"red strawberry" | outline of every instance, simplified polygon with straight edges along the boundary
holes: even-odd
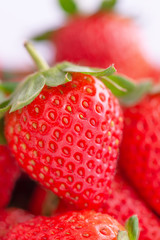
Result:
[[[92,240],[101,240],[105,239],[114,240],[119,239],[123,240],[124,239],[128,240],[127,232],[124,229],[118,222],[108,215],[99,213],[96,213],[92,211],[84,211],[80,212],[72,212],[62,215],[55,217],[48,218],[46,217],[36,217],[24,223],[18,225],[11,230],[8,234],[6,239],[9,240],[35,240],[33,239],[40,240],[44,239],[51,240],[61,240],[59,239],[68,240],[81,240],[85,239]],[[137,239],[136,237],[131,239]]]
[[[3,240],[8,232],[14,227],[18,224],[23,222],[27,221],[33,217],[34,216],[25,211],[21,209],[9,208],[11,209],[1,209],[0,212],[0,239]]]
[[[59,200],[57,196],[50,191],[40,186],[36,186],[35,191],[34,191],[29,204],[29,208],[30,212],[34,214],[34,215],[38,215],[51,216],[51,213],[53,216],[53,212],[56,210],[59,203]],[[71,204],[72,208],[71,210],[73,210],[73,204],[72,206]],[[63,211],[60,212],[63,213]],[[64,206],[64,201],[63,204]]]
[[[56,61],[60,62],[66,60],[76,63],[78,63],[95,67],[105,67],[109,65],[114,63],[119,72],[127,75],[132,78],[142,78],[151,76],[152,67],[146,59],[146,55],[143,50],[144,46],[144,40],[141,35],[140,31],[134,22],[134,21],[112,12],[101,12],[91,16],[74,16],[68,20],[67,24],[62,28],[54,32],[51,40],[54,44],[56,49]]]
[[[29,105],[20,110],[7,115],[6,120],[6,137],[15,157],[23,168],[34,178],[50,189],[58,195],[77,202],[81,207],[92,202],[96,204],[102,201],[108,191],[113,174],[115,169],[117,156],[117,150],[121,135],[121,131],[122,125],[120,121],[121,114],[119,108],[118,103],[108,90],[100,87],[100,81],[90,77],[91,83],[88,82],[85,75],[77,74],[73,74],[73,79],[71,83],[67,83],[66,86],[60,86],[56,88],[50,88],[44,87],[40,95]],[[105,98],[105,102],[100,101],[99,94]],[[88,89],[94,92],[89,93],[84,89]],[[76,84],[78,86],[73,89],[72,86]],[[100,161],[103,155],[104,160],[101,163]],[[77,198],[81,193],[82,199]],[[61,93],[63,90],[63,96]],[[109,101],[111,105],[108,105]]]
[[[94,72],[87,68],[89,72],[81,70],[86,68],[78,67],[68,63],[64,63],[53,68],[42,71],[26,79],[24,83],[19,85],[10,102],[6,109],[11,108],[12,113],[6,115],[5,126],[5,134],[10,147],[15,157],[24,170],[33,178],[58,195],[74,203],[80,208],[88,207],[92,208],[102,203],[103,199],[107,197],[111,182],[114,175],[118,154],[119,143],[121,139],[122,129],[122,116],[120,107],[118,101],[102,82],[92,75],[96,76],[103,80],[104,78],[102,75],[108,71],[112,73],[112,68],[100,71],[94,70]],[[84,72],[89,74],[74,73],[72,68]],[[58,79],[62,85],[55,87],[55,79]],[[107,77],[109,83],[113,80]],[[72,81],[65,83],[66,79]],[[63,70],[67,65],[67,70]]]
[[[139,193],[152,208],[160,215],[160,180],[159,176],[160,168],[160,164],[159,160],[160,156],[160,110],[159,106],[160,102],[160,97],[159,93],[154,95],[149,95],[143,98],[139,103],[132,107],[124,108],[124,115],[125,119],[124,134],[122,143],[121,148],[120,161],[119,161],[121,168],[126,176],[128,177]]]
[[[135,192],[123,178],[120,174],[117,174],[113,182],[112,187],[112,193],[110,196],[110,198],[105,201],[104,206],[103,206],[101,211],[108,214],[112,216],[118,221],[122,224],[124,224],[126,220],[130,217],[135,214],[138,216],[139,220],[140,230],[141,228],[139,240],[147,240],[160,239],[160,231],[159,233],[160,225],[160,221],[158,217],[152,213],[150,209],[143,202]]]
[[[112,216],[119,222],[124,225],[127,219],[133,215],[137,215],[139,219],[140,230],[141,228],[139,240],[147,240],[160,239],[160,234],[159,230],[160,226],[160,221],[158,217],[151,212],[151,211],[140,198],[130,185],[126,181],[120,174],[116,174],[116,175],[112,183],[112,192],[109,198],[105,200],[103,206],[98,211],[103,212],[101,213],[106,213]],[[74,211],[76,210],[74,206],[66,203],[62,200],[59,201],[58,208],[54,211],[57,205],[56,201],[52,202],[52,206],[49,204],[54,197],[50,195],[43,189],[38,187],[32,198],[32,207],[31,209],[33,213],[39,214],[43,213],[44,214],[48,214],[47,209],[51,212],[55,215],[70,211]],[[39,208],[37,208],[37,204],[40,203],[40,198],[44,201],[39,204]],[[153,227],[147,227],[151,225]]]
[[[5,145],[0,145],[0,208],[5,207],[8,203],[10,199],[11,195],[14,185],[20,174],[20,170],[17,164],[17,163],[11,154],[9,148]]]

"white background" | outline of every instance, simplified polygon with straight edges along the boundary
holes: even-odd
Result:
[[[48,29],[55,28],[59,26],[65,22],[65,16],[63,12],[59,7],[56,0],[0,0],[0,66],[8,68],[23,68],[31,63],[30,59],[23,47],[23,43],[31,36]],[[133,18],[140,24],[143,30],[148,48],[149,54],[151,58],[156,64],[160,66],[160,0],[118,0],[117,11]],[[83,10],[93,12],[96,8],[100,0],[77,0],[78,3]],[[49,61],[49,55],[50,51],[46,45],[38,44],[38,48]]]

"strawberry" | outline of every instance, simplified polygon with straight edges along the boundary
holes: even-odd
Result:
[[[29,210],[32,214],[36,215],[51,216],[56,209],[57,211],[57,207],[59,203],[59,198],[54,194],[51,191],[47,190],[41,186],[39,185],[37,185],[34,192],[33,193],[30,200],[29,206]],[[73,207],[73,205],[70,206],[72,206],[71,210],[75,210]],[[65,212],[66,211],[61,211],[61,213]],[[64,206],[64,201],[63,204]]]
[[[109,198],[107,199],[102,207],[101,211],[108,214],[112,216],[119,222],[123,225],[127,219],[133,215],[137,215],[139,219],[139,225],[141,230],[140,233],[139,240],[147,240],[160,239],[160,234],[159,230],[160,226],[160,221],[158,217],[151,212],[151,211],[139,197],[135,191],[132,188],[120,174],[116,174],[115,178],[112,184],[112,192]]]
[[[160,168],[160,164],[159,160],[160,156],[160,126],[159,122],[160,116],[160,110],[159,106],[160,100],[160,94],[155,92],[160,90],[155,88],[157,87],[154,87],[155,94],[149,94],[144,97],[140,102],[133,106],[124,108],[124,116],[125,120],[123,140],[121,145],[120,158],[119,164],[123,172],[128,178],[144,199],[159,215],[160,213],[160,181],[159,176]]]
[[[101,240],[105,239],[114,240],[118,239],[120,240],[127,239],[125,240],[134,239],[138,239],[138,231],[135,231],[134,235],[130,230],[127,235],[127,233],[121,225],[115,220],[107,214],[96,213],[92,211],[84,211],[80,212],[71,212],[55,217],[48,218],[46,217],[36,217],[24,223],[18,225],[11,230],[6,237],[7,240],[35,240],[33,239],[40,240],[44,239],[53,240],[51,239],[57,240],[61,239],[66,240],[82,240],[87,238],[89,240],[95,240],[93,239]],[[128,221],[127,226],[129,231],[134,225],[134,230],[136,230],[137,223],[137,219],[134,217]],[[130,239],[128,236],[129,233]]]
[[[18,165],[17,164],[17,163],[11,154],[9,149],[8,146],[4,145],[0,145],[0,197],[0,208],[5,207],[8,203],[10,199],[12,191],[14,187],[14,185],[20,174],[20,170]]]
[[[84,65],[88,65],[94,67],[101,67],[103,68],[109,65],[114,63],[119,72],[124,74],[132,78],[141,78],[150,76],[150,72],[152,68],[145,58],[145,55],[142,50],[144,44],[138,28],[132,20],[112,12],[101,12],[91,16],[76,16],[72,17],[62,29],[58,30],[53,34],[52,38],[55,45],[56,51],[56,61],[62,61],[67,60],[76,63],[80,63]]]
[[[25,211],[21,209],[11,208],[8,209],[1,209],[0,212],[0,239],[3,240],[8,232],[15,226],[20,223],[27,221],[33,217],[34,216]]]
[[[59,0],[61,7],[68,13],[73,15],[68,17],[64,26],[54,31],[50,31],[34,39],[39,41],[46,39],[50,41],[53,45],[55,50],[54,59],[58,62],[66,60],[71,62],[94,67],[99,67],[104,68],[111,64],[115,64],[115,66],[119,72],[133,78],[138,79],[152,76],[153,67],[147,58],[147,52],[144,48],[144,44],[145,40],[140,29],[133,20],[117,13],[112,10],[108,4],[109,1],[105,1],[100,10],[96,14],[88,15],[82,13],[78,13],[79,9],[78,10],[74,1],[68,3],[68,7],[63,0]],[[114,5],[116,1],[112,1]]]
[[[42,70],[35,74],[30,76],[22,82],[8,100],[1,105],[5,106],[0,109],[1,114],[10,109],[10,113],[7,113],[5,119],[5,134],[11,150],[22,168],[34,179],[61,197],[75,204],[80,208],[88,207],[92,208],[101,204],[108,194],[115,170],[117,161],[119,145],[122,133],[123,120],[120,107],[117,99],[106,86],[109,86],[116,95],[125,94],[128,90],[124,90],[124,86],[134,88],[134,84],[130,83],[126,84],[126,80],[118,76],[107,76],[114,72],[114,68],[111,67],[106,70],[91,69],[86,67],[80,67],[66,62],[49,69],[45,62],[40,61],[30,44],[26,46]]]
[[[124,225],[127,219],[133,215],[137,215],[139,219],[139,223],[141,231],[140,232],[139,240],[145,240],[160,239],[160,235],[159,231],[160,225],[160,221],[158,217],[153,213],[151,211],[148,207],[137,194],[131,186],[127,182],[125,178],[119,173],[117,173],[112,183],[112,191],[109,197],[105,200],[103,206],[97,211],[107,214],[114,217],[118,222]],[[57,201],[54,195],[46,191],[38,186],[31,200],[30,209],[33,213],[37,215],[42,214],[50,214],[55,215],[64,213],[70,211],[76,211],[75,207],[66,202],[60,200],[57,207]],[[147,227],[151,225],[153,227]]]

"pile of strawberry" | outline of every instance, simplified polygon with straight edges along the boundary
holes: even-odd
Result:
[[[82,16],[77,14],[77,8],[74,1],[58,0],[65,11],[74,14],[65,26],[59,30],[37,37],[36,40],[47,38],[56,45],[56,63],[51,69],[36,51],[31,43],[25,43],[25,47],[36,64],[38,71],[17,82],[1,81],[0,86],[0,199],[0,240],[78,240],[82,239],[96,240],[160,240],[160,220],[158,216],[160,212],[160,165],[159,161],[160,153],[160,110],[159,106],[160,98],[160,92],[158,82],[159,75],[158,70],[148,63],[141,50],[139,33],[133,21],[120,16],[111,9],[116,1],[104,1],[99,12],[91,16]],[[148,77],[153,77],[153,81],[146,81]],[[25,181],[29,181],[29,186],[25,188]],[[17,196],[17,189],[21,182],[21,187]],[[117,73],[112,63],[118,69]],[[31,180],[26,180],[29,176]]]

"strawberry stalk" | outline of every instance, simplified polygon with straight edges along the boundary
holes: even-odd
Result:
[[[28,42],[25,42],[24,45],[28,52],[32,58],[34,62],[39,70],[39,71],[43,71],[49,69],[49,67],[45,60],[39,55],[37,51],[36,52],[32,44]]]

